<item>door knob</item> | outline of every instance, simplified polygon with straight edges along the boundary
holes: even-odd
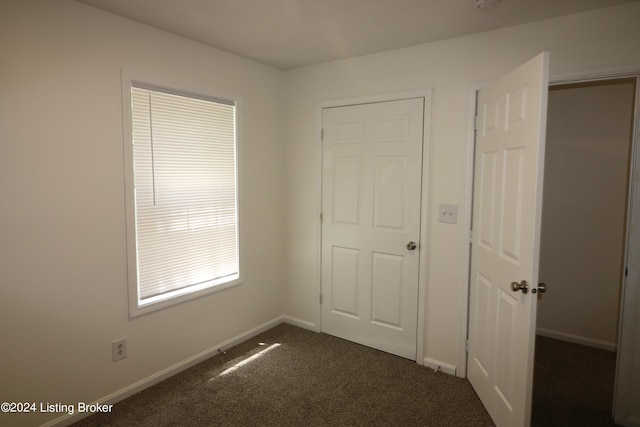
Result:
[[[412,251],[416,249],[417,247],[417,246],[416,242],[412,241],[411,241],[407,243],[406,247],[407,249]]]
[[[527,280],[522,280],[520,283],[514,282],[511,283],[511,288],[513,292],[522,291],[525,295],[528,291],[528,285],[526,281]]]
[[[545,293],[546,291],[546,284],[544,283],[539,283],[537,289],[532,289],[532,293],[540,292],[541,293]]]

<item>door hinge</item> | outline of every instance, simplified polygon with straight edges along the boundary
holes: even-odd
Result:
[[[469,350],[469,339],[467,338],[465,342],[465,350],[468,354]]]
[[[478,116],[474,116],[474,118],[473,129],[476,130],[478,129]]]
[[[323,218],[324,220],[323,212],[321,212],[320,215],[320,223],[323,224]]]
[[[468,235],[469,243],[473,243],[473,230],[469,230]]]

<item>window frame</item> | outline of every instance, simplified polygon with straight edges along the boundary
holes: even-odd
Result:
[[[124,169],[126,256],[129,317],[132,318],[240,285],[243,284],[241,247],[240,202],[240,164],[239,149],[240,143],[239,128],[240,104],[238,97],[214,95],[211,91],[188,83],[169,81],[122,68],[121,75],[123,126],[123,165]],[[168,292],[159,297],[147,298],[154,301],[142,303],[139,296],[137,246],[136,212],[133,138],[132,88],[136,87],[213,102],[232,103],[235,109],[235,172],[236,194],[236,248],[238,259],[238,278],[221,283],[194,285]]]

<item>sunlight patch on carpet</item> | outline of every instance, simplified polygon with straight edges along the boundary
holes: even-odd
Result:
[[[263,355],[272,350],[280,346],[280,343],[276,343],[246,359],[238,363],[219,374],[219,376],[223,376],[233,372],[243,366],[259,358]]]

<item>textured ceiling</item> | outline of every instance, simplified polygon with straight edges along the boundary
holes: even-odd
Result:
[[[425,43],[631,2],[640,0],[503,0],[496,10],[489,12],[477,12],[473,6],[474,0],[75,0],[82,3],[207,44],[213,47],[281,69],[289,69],[356,56]]]

